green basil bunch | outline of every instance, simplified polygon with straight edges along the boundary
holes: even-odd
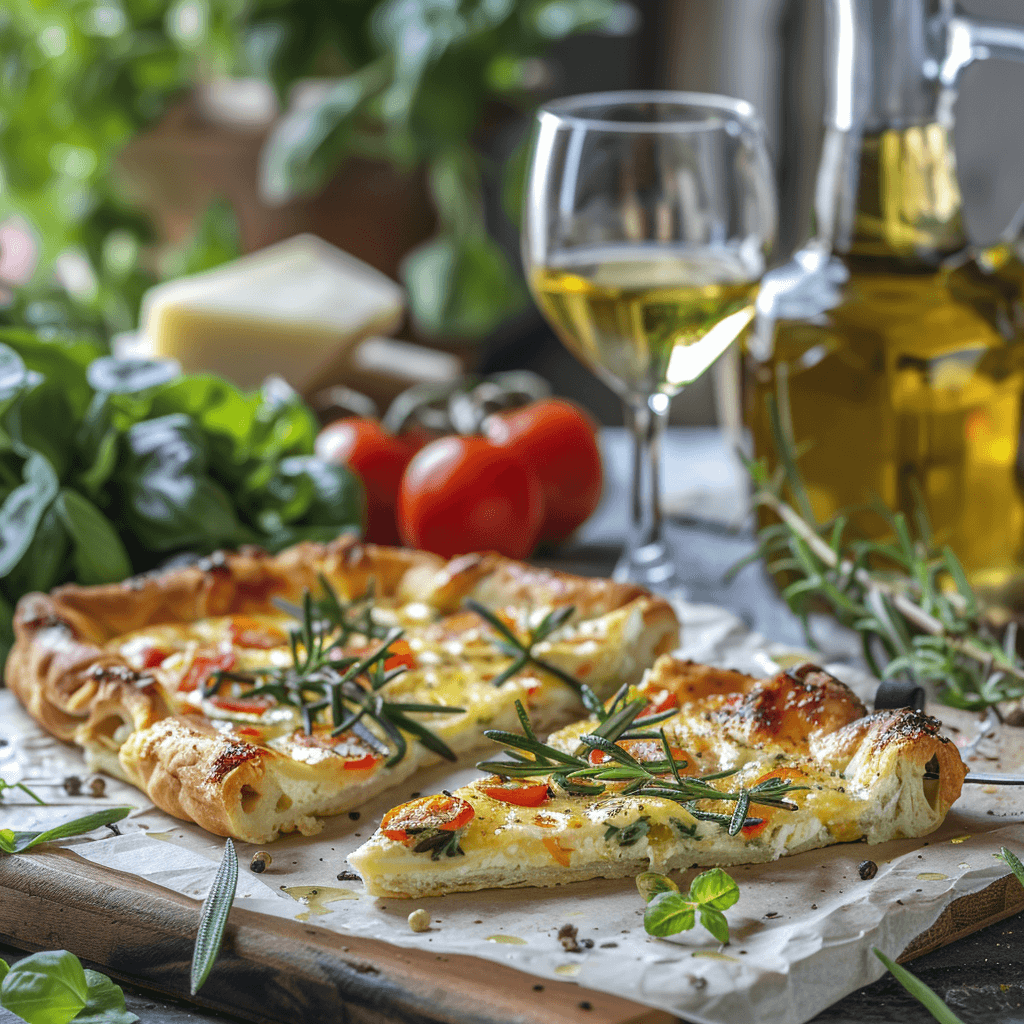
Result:
[[[304,539],[329,540],[345,530],[360,530],[365,507],[360,481],[344,467],[327,464],[311,455],[317,423],[298,395],[282,381],[270,379],[259,392],[245,393],[214,375],[181,375],[173,363],[158,360],[116,359],[91,342],[73,338],[44,338],[29,331],[0,330],[0,657],[10,647],[13,606],[22,594],[72,580],[85,584],[109,583],[155,567],[178,551],[206,554],[218,548],[252,544],[275,550]]]

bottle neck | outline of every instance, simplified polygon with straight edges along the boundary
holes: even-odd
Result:
[[[864,133],[827,128],[816,188],[815,205],[819,241],[853,261],[868,261],[879,270],[894,269],[911,271],[933,269],[948,256],[965,248],[968,243],[963,224],[961,195],[957,177],[951,125],[933,122],[906,127],[890,128]]]

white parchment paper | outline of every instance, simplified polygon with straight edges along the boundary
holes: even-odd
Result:
[[[267,847],[273,864],[261,875],[245,868],[257,848],[237,843],[241,869],[236,902],[250,911],[307,921],[342,934],[367,936],[401,946],[424,947],[440,955],[465,954],[501,962],[544,978],[570,980],[670,1011],[699,1024],[801,1022],[884,972],[871,949],[872,945],[894,956],[934,923],[952,900],[983,889],[1008,871],[993,855],[1005,844],[1024,858],[1024,794],[1015,788],[969,786],[942,828],[930,837],[880,845],[846,844],[764,865],[729,868],[741,888],[741,900],[728,913],[732,942],[723,948],[701,928],[666,940],[648,937],[641,926],[644,905],[631,880],[598,880],[555,888],[469,893],[412,902],[368,897],[359,882],[336,877],[348,869],[345,856],[370,836],[385,809],[414,795],[458,786],[476,775],[474,768],[430,770],[352,815],[329,820],[320,837],[287,837]],[[79,754],[42,733],[5,690],[0,695],[0,774],[10,782],[21,778],[52,804],[40,809],[10,790],[0,809],[0,827],[34,829],[116,802],[138,808],[120,826],[121,836],[102,831],[61,844],[87,860],[143,878],[199,900],[212,883],[224,841],[158,811],[137,791],[108,778],[104,798],[66,796],[60,783],[66,774],[84,774]],[[727,612],[712,607],[680,605],[685,656],[761,674],[803,659],[800,653],[771,646]],[[1023,766],[1004,763],[998,735],[979,744],[970,762],[978,770],[1018,770]],[[829,668],[869,701],[875,684],[867,675],[835,664]],[[577,954],[565,952],[556,936],[560,926],[573,923],[586,948]],[[951,734],[962,747],[975,736],[976,719],[958,712]],[[435,921],[430,932],[412,933],[405,918],[421,905]],[[877,876],[864,882],[857,865],[867,858],[878,864]],[[696,872],[689,870],[676,879],[684,890]],[[312,899],[301,890],[315,887]]]

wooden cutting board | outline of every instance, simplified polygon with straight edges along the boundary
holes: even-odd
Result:
[[[304,923],[273,918],[234,907],[218,963],[195,1002],[253,1020],[300,1024],[312,1021],[342,1021],[353,1024],[672,1024],[673,1016],[609,994],[587,990],[572,983],[543,980],[502,965],[465,956],[446,956],[338,934]],[[0,933],[12,945],[30,950],[65,948],[108,969],[114,976],[166,994],[188,998],[188,977],[200,903],[133,876],[85,862],[66,850],[54,850],[0,858]],[[954,901],[932,927],[909,945],[900,959],[905,962],[1024,909],[1024,888],[1008,875],[980,892]]]

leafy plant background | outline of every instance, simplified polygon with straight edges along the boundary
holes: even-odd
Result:
[[[577,32],[617,29],[624,9],[618,0],[352,0],[330,4],[312,0],[8,0],[0,10],[0,223],[17,216],[29,224],[40,249],[36,276],[0,314],[0,322],[92,330],[102,337],[134,326],[142,293],[156,278],[153,225],[120,188],[115,159],[130,139],[151,125],[193,84],[244,74],[273,82],[283,106],[294,83],[309,78],[330,80],[313,103],[285,114],[261,154],[261,186],[268,199],[281,202],[318,191],[350,155],[386,160],[403,169],[425,168],[438,215],[438,235],[408,255],[401,271],[419,329],[438,336],[471,338],[483,335],[520,306],[524,296],[517,271],[486,231],[480,177],[487,172],[474,138],[489,105],[497,101],[524,110],[537,101],[527,87],[532,63],[557,40]],[[238,241],[229,210],[218,205],[166,266],[178,273],[205,268],[232,256]],[[509,161],[505,192],[516,215],[523,159]]]

